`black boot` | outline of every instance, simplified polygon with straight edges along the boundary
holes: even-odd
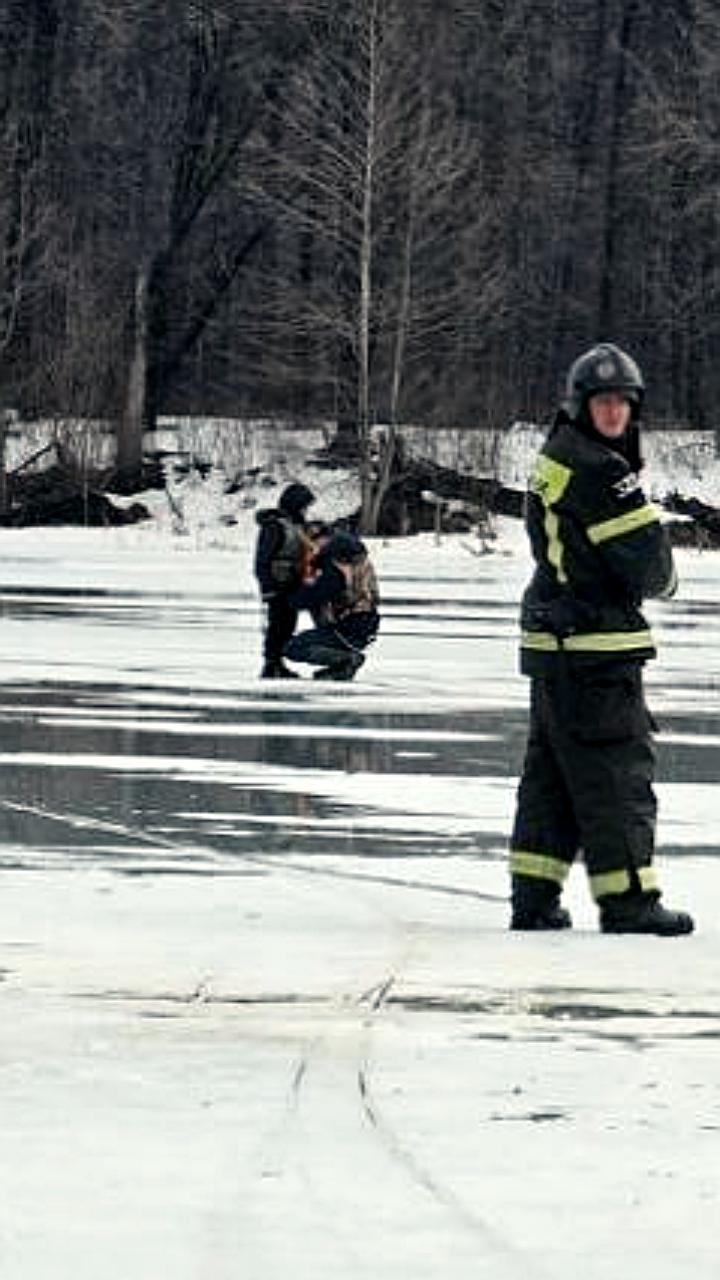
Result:
[[[624,894],[607,896],[600,900],[600,929],[605,933],[649,934],[668,937],[690,934],[694,928],[693,918],[685,912],[673,911],[662,906],[659,891],[642,892],[634,890]]]
[[[561,930],[571,927],[572,921],[569,912],[560,905],[561,886],[555,882],[539,878],[514,875],[512,879],[512,889],[511,896],[512,912],[510,930],[525,931]]]

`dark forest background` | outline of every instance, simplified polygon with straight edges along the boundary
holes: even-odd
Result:
[[[720,8],[710,0],[356,0],[0,0],[0,403],[27,415],[82,415],[110,421],[118,439],[118,464],[131,471],[139,462],[142,433],[160,414],[195,413],[332,421],[362,437],[373,422],[498,428],[518,419],[546,421],[558,398],[565,367],[583,347],[602,337],[625,345],[646,370],[650,417],[675,424],[713,428],[720,385]]]

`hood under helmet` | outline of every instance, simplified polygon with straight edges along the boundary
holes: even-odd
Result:
[[[643,466],[640,439],[639,421],[645,388],[643,376],[636,362],[622,349],[611,343],[599,343],[575,359],[568,372],[566,382],[566,398],[556,422],[569,420],[584,434],[597,439],[588,408],[588,402],[592,395],[604,392],[620,392],[625,396],[631,406],[631,417],[627,429],[619,440],[613,442],[612,448],[623,455],[634,472],[639,472]]]
[[[306,510],[315,500],[315,494],[305,485],[297,481],[287,486],[280,496],[278,503],[279,510],[293,519],[298,519],[302,517]]]
[[[564,408],[571,422],[579,422],[585,415],[588,400],[594,394],[616,390],[626,396],[631,405],[633,422],[639,418],[645,389],[644,379],[636,362],[622,349],[611,343],[599,343],[575,359],[567,374]]]

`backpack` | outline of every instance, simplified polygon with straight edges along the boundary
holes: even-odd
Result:
[[[304,540],[301,529],[281,513],[273,522],[276,528],[280,530],[282,537],[279,547],[274,552],[270,565],[270,573],[274,582],[281,586],[294,585],[300,580],[303,556]]]
[[[350,613],[373,612],[377,610],[380,602],[379,591],[376,574],[369,557],[365,554],[355,561],[349,567],[348,581],[344,598],[338,612],[341,617]]]

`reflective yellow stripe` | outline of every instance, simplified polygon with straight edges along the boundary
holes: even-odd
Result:
[[[654,866],[645,866],[637,869],[637,874],[641,889],[645,891],[655,890],[659,887],[657,874]]]
[[[572,469],[541,453],[537,459],[530,480],[530,488],[539,496],[546,507],[554,505],[559,501],[568,485],[572,476]]]
[[[539,651],[554,652],[560,648],[559,643],[556,637],[550,633],[542,632],[523,632],[521,636],[521,644],[523,648]]]
[[[549,563],[555,570],[559,583],[567,583],[567,576],[563,565],[564,549],[559,533],[559,520],[557,514],[550,509],[546,509],[545,516],[545,529],[548,541],[547,551]]]
[[[651,504],[646,504],[627,513],[588,527],[587,534],[590,541],[596,545],[628,533],[658,521],[658,513]]]
[[[588,652],[629,651],[640,648],[653,647],[653,641],[652,634],[648,628],[641,631],[608,633],[594,633],[580,634],[569,636],[563,640],[563,647],[568,650]]]
[[[653,638],[650,629],[644,629],[639,631],[577,634],[563,638],[562,644],[551,632],[522,631],[521,644],[524,649],[542,652],[556,652],[562,649],[575,652],[630,652],[653,647]]]
[[[590,885],[593,898],[597,900],[606,895],[617,895],[627,892],[631,886],[630,876],[628,870],[621,870],[594,875],[590,877]]]
[[[567,877],[569,870],[569,864],[551,856],[518,849],[512,849],[510,855],[510,870],[512,874],[549,880],[562,885]]]
[[[564,550],[559,531],[559,522],[557,514],[552,509],[564,494],[572,476],[570,468],[540,453],[530,479],[530,488],[542,501],[545,511],[544,526],[548,544],[547,549],[548,561],[555,571],[559,582],[564,583],[567,579],[563,564]]]
[[[590,885],[593,898],[597,900],[605,896],[622,894],[630,890],[632,883],[630,871],[623,869],[610,872],[596,874],[590,877]],[[644,866],[636,869],[637,880],[642,891],[654,890],[658,888],[657,872],[653,866]]]

